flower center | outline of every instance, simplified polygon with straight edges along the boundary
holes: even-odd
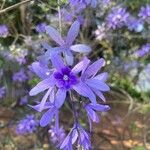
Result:
[[[72,70],[68,67],[65,67],[61,69],[62,70],[56,71],[54,74],[54,78],[56,79],[57,85],[56,83],[57,87],[65,88],[66,89],[70,89],[73,85],[77,84],[77,76],[70,71]]]
[[[63,80],[68,81],[69,79],[68,75],[64,75],[63,78]]]

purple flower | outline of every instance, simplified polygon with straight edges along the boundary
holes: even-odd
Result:
[[[105,83],[106,79],[107,81],[108,75],[106,72],[96,75],[101,68],[105,65],[105,62],[103,58],[100,59],[93,63],[94,64],[88,65],[90,64],[90,60],[86,58],[85,58],[81,64],[79,65],[81,65],[77,70],[80,69],[82,69],[80,80],[80,82],[73,88],[81,95],[87,97],[91,100],[91,102],[95,104],[96,102],[96,98],[95,93],[101,99],[104,101],[105,101],[105,98],[102,92],[105,92],[110,90],[109,86]]]
[[[87,7],[85,6],[91,5],[91,7],[95,8],[97,4],[97,0],[69,0],[70,4],[74,6],[78,5],[82,5],[82,7]]]
[[[128,72],[133,69],[137,68],[142,65],[140,64],[142,63],[140,63],[137,61],[130,61],[132,62],[125,63],[124,66],[124,71]]]
[[[37,129],[39,122],[38,124],[38,120],[36,120],[34,115],[27,115],[24,119],[20,120],[17,126],[16,127],[16,133],[19,135],[23,135],[27,134],[32,133]]]
[[[62,52],[64,55],[68,65],[72,65],[73,63],[73,58],[72,51],[77,52],[84,53],[88,53],[92,50],[91,49],[89,46],[82,44],[80,44],[72,45],[76,37],[78,36],[80,25],[78,21],[75,21],[70,28],[70,30],[68,32],[67,37],[63,39],[59,33],[58,32],[58,31],[53,28],[54,27],[48,26],[46,27],[46,31],[49,35],[59,46],[60,47],[52,48],[48,49],[47,55],[48,55],[52,52],[51,51],[54,53]],[[45,47],[47,50],[47,45]]]
[[[77,147],[81,149],[88,150],[92,149],[91,148],[91,143],[89,134],[84,130],[80,124],[75,124],[73,128],[71,130],[67,136],[64,140],[60,147],[60,149],[70,150],[74,150],[73,149],[72,145],[76,143],[77,143]]]
[[[5,96],[6,88],[4,87],[0,87],[0,99],[1,99]]]
[[[53,67],[55,67],[52,74],[48,77],[39,83],[30,91],[30,95],[32,96],[37,94],[47,89],[48,89],[47,93],[45,95],[42,100],[40,106],[41,104],[41,110],[42,110],[44,106],[46,101],[49,96],[53,92],[55,87],[59,88],[56,94],[55,106],[58,108],[60,108],[63,104],[65,100],[67,91],[71,90],[77,83],[77,77],[75,73],[73,73],[71,69],[67,66],[65,66],[62,60],[59,56],[54,56],[50,59],[52,60]],[[34,70],[38,69],[37,68],[37,66],[34,66]]]
[[[115,29],[120,28],[124,26],[126,21],[129,16],[129,13],[127,13],[125,8],[113,8],[111,12],[107,17],[107,23],[109,28]]]
[[[24,82],[28,79],[27,75],[26,75],[24,70],[22,68],[21,70],[15,73],[14,73],[13,77],[13,81],[18,82]]]
[[[138,57],[143,57],[148,54],[150,53],[150,43],[146,43],[148,44],[143,45],[141,48],[134,52],[134,55]]]
[[[92,125],[91,120],[96,123],[100,122],[99,121],[99,117],[96,112],[97,111],[101,112],[105,112],[111,109],[110,108],[108,105],[94,104],[91,103],[84,106],[84,107],[87,113],[88,119],[89,120],[90,132],[92,129]]]
[[[21,97],[20,102],[19,104],[22,105],[24,105],[28,103],[28,96],[27,95],[23,97]]]
[[[55,145],[60,146],[62,143],[66,135],[65,132],[66,131],[62,128],[64,127],[61,127],[58,129],[57,130],[55,126],[51,126],[51,130],[50,128],[49,131],[48,131],[50,135],[50,141]]]
[[[129,30],[139,32],[143,31],[144,27],[143,22],[142,21],[137,19],[133,17],[129,17],[126,21],[126,24]]]
[[[4,37],[4,38],[8,36],[9,33],[8,28],[6,25],[2,24],[1,26],[0,24],[0,37]]]
[[[94,122],[98,123],[99,122],[99,118],[95,111],[105,112],[111,109],[110,108],[108,105],[95,104],[89,103],[91,104],[85,105],[85,109],[87,112],[88,118],[92,120]]]
[[[39,23],[36,27],[36,31],[40,33],[44,33],[46,31],[45,28],[47,26],[46,23]]]
[[[144,7],[142,6],[138,16],[142,18],[142,20],[143,20],[150,24],[150,5],[148,5]]]

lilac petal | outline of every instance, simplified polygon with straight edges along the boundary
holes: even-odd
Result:
[[[103,100],[105,103],[106,100],[102,92],[98,91],[100,90],[93,89],[94,93],[98,96],[99,96],[99,98]]]
[[[91,48],[89,46],[82,44],[78,44],[71,46],[70,49],[75,52],[86,53],[87,53],[91,52]]]
[[[96,114],[94,110],[93,110],[88,106],[84,109],[86,109],[88,115],[91,119],[92,121],[98,123],[99,122],[99,118],[97,114]]]
[[[50,94],[53,88],[54,87],[50,88],[49,89],[42,99],[40,105],[39,111],[41,112],[44,108],[46,101],[48,98],[48,97]]]
[[[45,58],[49,60],[50,60],[53,55],[58,55],[62,50],[62,48],[58,47],[53,47],[55,48],[47,49],[47,51],[45,53]]]
[[[36,74],[38,76],[43,79],[48,78],[50,74],[50,71],[46,68],[41,67],[39,62],[34,62],[34,64],[33,62],[31,66],[33,70]],[[48,73],[49,73],[49,74],[48,75]]]
[[[102,58],[98,60],[88,67],[86,71],[85,72],[86,77],[87,75],[87,78],[91,76],[95,76],[100,69],[105,65],[105,60]]]
[[[62,149],[67,146],[70,141],[70,137],[71,139],[70,134],[68,134],[66,138],[64,140],[60,147],[60,149]]]
[[[67,63],[67,65],[72,66],[74,61],[74,58],[71,52],[69,53],[70,52],[65,52],[64,57],[65,55],[65,59]]]
[[[110,89],[108,85],[103,82],[99,80],[93,79],[87,79],[86,81],[86,85],[87,83],[89,87],[90,86],[92,88],[102,91],[109,91]]]
[[[97,111],[105,112],[111,109],[110,108],[108,105],[94,104],[90,103],[92,104],[87,105],[91,107],[89,108],[91,108]]]
[[[64,42],[61,36],[57,30],[50,26],[46,26],[45,29],[47,34],[49,34],[49,35],[54,41],[60,45],[64,45]]]
[[[31,89],[30,93],[29,91],[30,96],[32,96],[36,95],[41,92],[44,91],[49,88],[53,86],[54,85],[54,81],[52,77],[45,79],[37,84],[33,89]]]
[[[51,92],[50,96],[49,97],[49,101],[52,103],[54,103],[55,97],[55,93],[54,88]]]
[[[56,94],[55,106],[58,108],[60,108],[63,104],[65,100],[66,96],[66,90],[62,89],[58,89],[57,93]]]
[[[78,131],[75,129],[74,129],[71,136],[72,138],[72,143],[73,145],[76,141],[78,137]]]
[[[75,21],[70,28],[67,35],[66,42],[68,45],[72,45],[73,42],[78,35],[79,31],[80,25],[78,21]]]
[[[94,94],[90,88],[85,84],[82,82],[79,83],[74,86],[73,87],[74,90],[81,95],[85,97],[88,97],[92,103],[97,103],[96,100],[96,98]]]
[[[33,106],[31,105],[27,105],[30,107],[34,109],[39,112],[40,112],[40,108],[41,104],[40,103],[38,104]],[[53,107],[52,103],[48,102],[46,102],[44,108],[42,109],[46,109],[51,108]]]
[[[72,70],[72,71],[74,74],[78,74],[80,71],[84,72],[88,65],[89,65],[90,61],[89,59],[85,57],[83,60],[76,65],[74,67]]]
[[[52,120],[54,116],[55,112],[55,110],[53,109],[49,109],[46,113],[45,112],[40,120],[40,124],[43,128],[44,127],[49,124]]]
[[[108,73],[107,72],[103,72],[105,73],[102,73],[98,75],[93,78],[94,79],[105,81],[106,81],[108,77]]]
[[[52,63],[54,67],[58,70],[60,70],[65,67],[61,57],[58,55],[53,55],[51,58]]]

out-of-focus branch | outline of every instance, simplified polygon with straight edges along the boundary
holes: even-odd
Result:
[[[16,8],[19,7],[19,6],[32,1],[34,0],[25,0],[23,1],[18,3],[6,8],[2,10],[0,10],[0,15],[6,12]]]

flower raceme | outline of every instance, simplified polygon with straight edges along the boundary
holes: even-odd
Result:
[[[46,94],[44,96],[39,105],[41,109],[40,110],[42,111],[48,98],[49,98],[52,103],[54,102],[54,106],[59,109],[63,104],[66,98],[66,96],[67,92],[71,92],[73,90],[77,92],[80,95],[89,99],[92,103],[96,104],[96,98],[95,94],[99,96],[102,100],[106,100],[105,99],[102,93],[103,92],[110,90],[108,86],[105,82],[107,78],[107,73],[102,73],[98,75],[96,75],[97,73],[101,68],[104,64],[104,59],[100,59],[98,60],[94,63],[90,65],[89,66],[90,60],[86,58],[85,58],[71,69],[67,66],[65,66],[63,62],[61,57],[58,55],[54,55],[51,59],[52,64],[54,68],[50,75],[49,76],[45,78],[39,83],[30,91],[30,95],[32,96],[36,95],[41,92],[47,90]],[[32,65],[35,71],[37,67],[36,65]],[[51,96],[54,95],[55,99]],[[38,72],[39,71],[35,72],[38,73]]]

